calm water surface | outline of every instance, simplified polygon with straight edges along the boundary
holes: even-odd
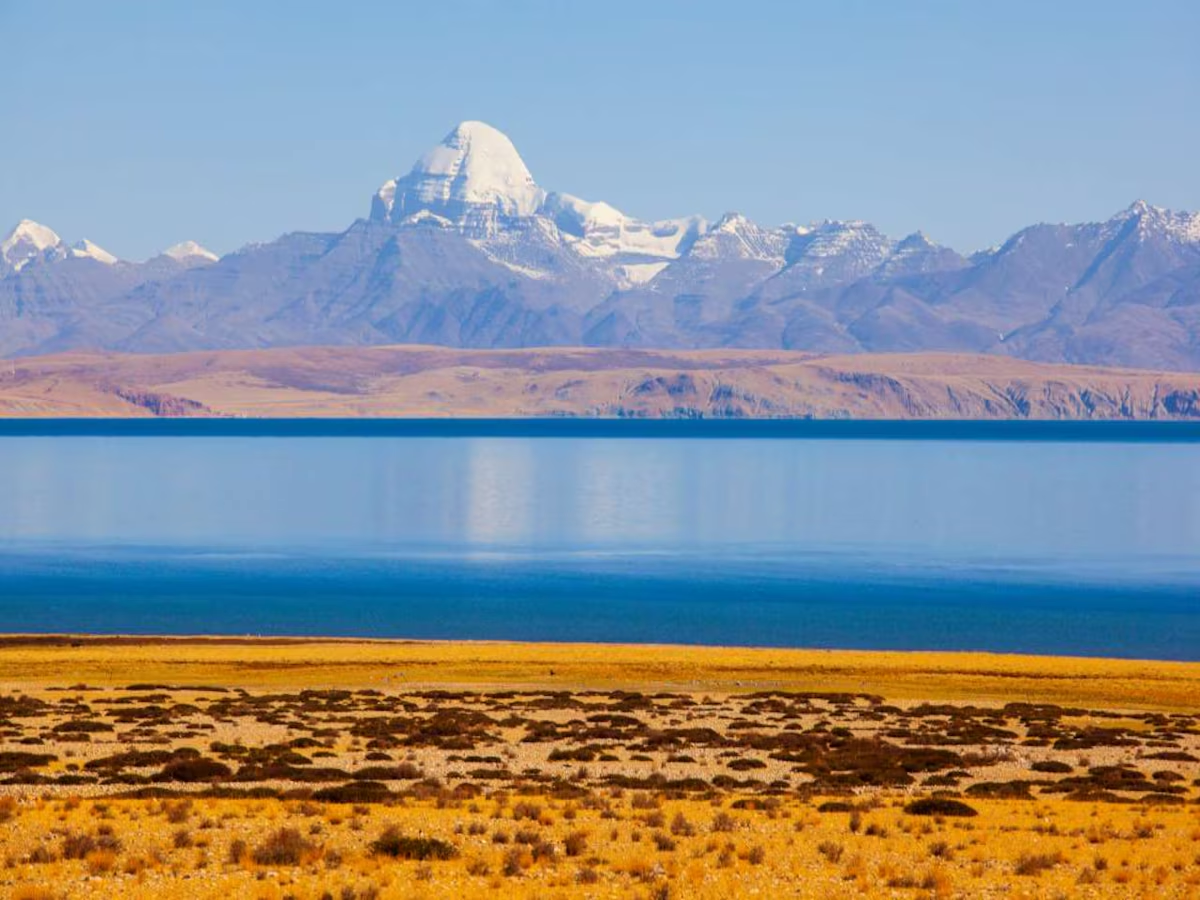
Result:
[[[663,641],[810,646],[979,649],[1200,659],[1200,444],[757,439],[454,438],[0,437],[0,631],[351,634],[426,637]]]

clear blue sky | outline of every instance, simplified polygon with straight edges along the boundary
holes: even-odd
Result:
[[[878,0],[655,2],[648,0],[423,3],[137,2],[98,3],[0,0],[0,64],[5,86],[0,132],[0,233],[23,216],[38,219],[71,240],[85,236],[128,259],[145,257],[180,239],[195,238],[220,253],[292,230],[340,230],[369,210],[370,194],[463,119],[483,119],[509,134],[542,186],[608,202],[633,215],[651,218],[738,210],[765,224],[828,218],[866,218],[897,237],[917,229],[964,251],[989,246],[1030,222],[1101,220],[1137,198],[1176,208],[1200,209],[1200,4],[1194,0],[1150,0],[1144,3],[1064,0]]]

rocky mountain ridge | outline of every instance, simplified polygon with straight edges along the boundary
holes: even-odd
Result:
[[[1102,223],[1030,226],[992,250],[966,257],[918,233],[896,240],[863,221],[825,221],[768,228],[732,212],[712,222],[697,216],[642,222],[610,206],[539,186],[508,137],[482,122],[466,122],[373,196],[369,215],[338,234],[294,233],[217,258],[196,244],[182,244],[145,263],[123,263],[87,240],[68,247],[50,229],[25,220],[0,245],[0,355],[15,356],[83,348],[143,352],[312,345],[369,345],[414,342],[473,348],[567,345],[676,348],[772,348],[832,352],[942,351],[1001,354],[1042,361],[1200,370],[1200,214],[1173,212],[1139,201]]]

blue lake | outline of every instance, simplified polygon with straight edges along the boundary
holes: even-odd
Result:
[[[0,436],[0,632],[238,633],[658,642],[923,649],[937,648],[1200,659],[1200,444],[1142,436],[1136,440],[950,439],[799,437],[592,436]]]

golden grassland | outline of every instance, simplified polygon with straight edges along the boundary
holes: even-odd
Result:
[[[895,699],[1084,703],[1108,708],[1189,709],[1200,707],[1200,663],[945,652],[897,652],[640,645],[354,640],[176,638],[9,637],[0,639],[0,682],[15,687],[86,682],[105,686],[151,681],[216,684],[253,688],[284,687],[426,687],[438,685],[488,685],[576,689],[597,687],[634,689],[846,691],[877,693]]]
[[[0,638],[0,896],[18,898],[307,898],[620,897],[846,897],[953,898],[1200,897],[1200,666],[1194,664],[994,655],[510,643],[29,637]]]
[[[14,813],[0,828],[6,859],[0,877],[15,897],[151,898],[156,897],[336,898],[569,897],[599,896],[728,898],[733,897],[1192,897],[1200,895],[1200,808],[1148,810],[1080,804],[983,801],[976,818],[920,818],[903,813],[903,798],[879,797],[850,813],[818,813],[818,801],[783,800],[759,809],[729,809],[737,800],[689,801],[629,794],[594,802],[501,796],[473,802],[408,801],[389,806],[241,800],[149,801],[41,800]],[[453,847],[451,859],[401,859],[371,849],[390,826]],[[63,860],[63,848],[83,855]]]

